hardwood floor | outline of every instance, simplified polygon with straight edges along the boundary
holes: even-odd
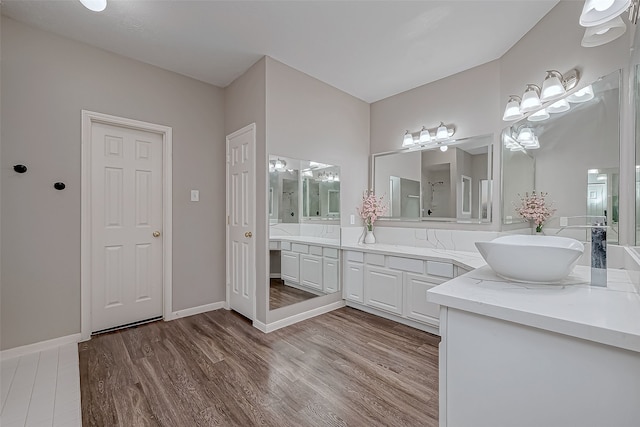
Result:
[[[283,280],[279,279],[270,279],[270,299],[269,308],[272,310],[299,302],[316,297],[317,295],[306,291],[288,286],[285,285]]]
[[[90,426],[324,426],[438,426],[438,337],[350,308],[343,308],[265,335],[251,326],[249,321],[234,312],[219,310],[169,322],[158,322],[95,337],[79,346],[83,426]]]

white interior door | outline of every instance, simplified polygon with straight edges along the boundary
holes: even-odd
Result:
[[[228,297],[229,307],[250,319],[254,320],[255,290],[255,245],[253,235],[255,228],[255,123],[227,136],[227,211],[228,215],[227,262]]]
[[[91,218],[91,330],[95,332],[163,316],[163,219],[163,140],[161,134],[100,123],[91,123],[91,174],[90,178]]]

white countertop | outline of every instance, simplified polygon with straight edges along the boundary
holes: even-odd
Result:
[[[625,349],[640,352],[640,296],[636,291],[626,270],[609,269],[607,288],[589,286],[590,267],[577,266],[572,274],[558,285],[540,285],[510,282],[497,276],[490,267],[486,266],[451,280],[428,291],[427,300],[449,307],[542,329]]]
[[[351,250],[376,253],[395,256],[406,256],[414,258],[444,262],[451,262],[464,268],[469,269],[476,269],[486,265],[486,263],[480,254],[476,252],[468,252],[443,249],[424,248],[413,246],[394,245],[378,243],[370,244],[352,244],[342,245],[342,250]]]
[[[339,240],[318,237],[308,236],[291,236],[284,235],[280,236],[270,236],[269,241],[283,241],[296,243],[309,244],[313,244],[321,246],[328,247],[336,248],[340,249],[341,245]]]

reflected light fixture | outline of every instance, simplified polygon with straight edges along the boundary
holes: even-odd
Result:
[[[104,10],[105,10],[107,4],[107,0],[80,0],[81,3],[88,9],[95,12],[100,12]]]
[[[563,82],[563,77],[561,73],[555,70],[549,70],[543,82],[542,88],[540,96],[540,100],[543,102],[549,101],[563,96],[566,92]]]
[[[553,114],[565,112],[569,110],[570,108],[569,102],[565,99],[564,98],[559,100],[547,107],[548,112]]]
[[[440,151],[442,152],[446,152],[448,150],[448,146],[446,145],[441,145],[440,147]]]
[[[414,140],[412,134],[407,130],[404,135],[403,140],[402,147],[410,147],[414,145]]]
[[[566,98],[568,102],[575,103],[581,103],[589,101],[594,99],[594,93],[592,85],[590,85],[577,91],[570,95]]]
[[[523,113],[529,112],[538,109],[542,105],[540,97],[540,89],[537,85],[533,84],[528,84],[523,95],[522,100],[520,104],[520,111]]]
[[[514,95],[510,95],[503,117],[503,120],[506,121],[518,120],[524,117],[524,114],[520,110],[521,97]]]
[[[286,166],[286,161],[282,160],[278,158],[275,162],[274,165],[274,169],[280,171],[284,170]]]
[[[580,25],[584,27],[592,27],[600,25],[617,17],[627,10],[631,4],[631,0],[586,0],[579,21]]]
[[[550,116],[548,111],[547,113],[547,109],[544,108],[534,113],[528,117],[528,120],[533,122],[542,121],[548,119]]]
[[[596,47],[610,42],[622,36],[626,31],[626,25],[619,15],[611,20],[597,26],[586,28],[581,44],[584,47]]]

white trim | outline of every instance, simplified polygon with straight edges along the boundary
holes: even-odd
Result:
[[[263,332],[268,333],[313,317],[341,308],[345,306],[345,301],[341,300],[333,303],[304,312],[267,324],[254,320],[253,325],[255,327]]]
[[[224,308],[225,304],[225,301],[218,302],[212,303],[173,312],[172,312],[163,319],[166,321],[168,321],[199,314],[220,309]]]
[[[0,351],[0,360],[5,360],[30,354],[39,352],[64,345],[81,342],[81,334],[79,333],[74,334],[26,345]]]
[[[81,340],[90,340],[91,332],[91,216],[90,202],[91,128],[93,123],[101,123],[161,134],[163,141],[163,316],[168,316],[172,308],[172,128],[166,126],[89,111],[82,109],[81,150],[81,311]]]
[[[440,321],[435,319],[433,325],[398,316],[394,314],[389,313],[352,301],[346,301],[346,306],[380,317],[415,328],[434,335],[440,336],[440,331],[439,329]]]

